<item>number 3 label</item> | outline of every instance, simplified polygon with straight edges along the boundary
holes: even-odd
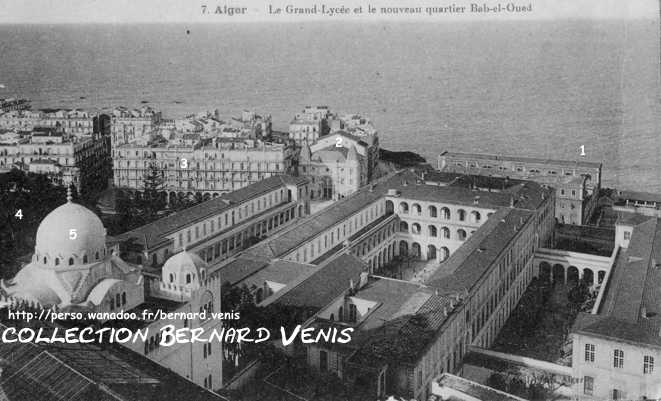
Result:
[[[77,230],[75,229],[70,229],[69,232],[69,239],[72,240],[76,239],[77,237]]]
[[[182,158],[180,161],[180,168],[184,169],[188,167],[187,159],[186,158]]]

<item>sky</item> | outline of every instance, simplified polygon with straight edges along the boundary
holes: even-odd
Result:
[[[532,11],[519,12],[483,13],[470,12],[450,14],[446,13],[437,13],[430,17],[426,11],[426,7],[463,6],[470,11],[471,3],[493,7],[500,3],[503,7],[511,2],[506,0],[359,0],[151,0],[0,0],[0,24],[47,23],[145,23],[174,22],[185,23],[208,22],[245,22],[278,21],[286,22],[317,19],[352,20],[384,19],[389,20],[432,20],[537,19],[566,19],[570,18],[613,19],[658,18],[660,0],[516,0],[511,3],[522,6],[531,5]],[[288,5],[296,7],[309,7],[314,4],[333,7],[346,6],[351,10],[351,15],[326,15],[306,16],[283,13],[270,15],[267,8],[283,8]],[[377,7],[422,7],[422,14],[392,15],[368,14],[367,9],[368,4]],[[219,14],[211,13],[219,6],[246,7],[246,14],[230,16],[225,13]],[[202,5],[207,5],[207,14],[202,15]],[[357,14],[353,11],[362,5],[362,13]]]

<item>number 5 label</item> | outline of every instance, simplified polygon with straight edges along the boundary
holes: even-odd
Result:
[[[69,232],[69,239],[72,240],[76,239],[77,237],[77,230],[75,229],[70,229]]]

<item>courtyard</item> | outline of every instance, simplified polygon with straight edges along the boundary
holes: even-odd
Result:
[[[589,309],[594,300],[597,291],[591,291],[583,281],[571,281],[567,284],[559,284],[555,285],[535,279],[531,284],[512,313],[493,345],[492,350],[541,360],[571,367],[572,346],[569,333],[579,311]]]

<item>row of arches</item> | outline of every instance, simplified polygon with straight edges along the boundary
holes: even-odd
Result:
[[[426,217],[439,218],[446,220],[450,220],[454,217],[449,207],[438,207],[430,204],[426,209]],[[423,216],[423,207],[418,203],[412,203],[410,206],[408,202],[403,201],[398,204],[397,213],[406,215],[410,214],[419,216]],[[469,212],[463,209],[458,209],[456,212],[456,219],[460,221],[466,221],[467,219],[472,223],[482,223],[483,217],[479,211],[475,210]],[[393,202],[387,199],[386,204],[386,211],[390,213],[394,212],[395,206]],[[491,214],[489,213],[487,217]]]
[[[410,225],[405,221],[400,221],[400,227],[399,231],[405,233],[410,233],[416,235],[426,235],[430,237],[439,237],[447,239],[455,239],[461,241],[465,241],[468,235],[466,230],[462,229],[457,229],[453,236],[449,228],[444,226],[439,229],[434,225],[428,225],[424,233],[421,225],[418,223],[413,223]],[[474,229],[471,233],[474,233]]]
[[[417,242],[413,242],[409,245],[408,241],[401,240],[399,244],[399,255],[404,256],[409,256],[419,260],[438,260],[441,262],[445,261],[450,255],[450,251],[447,247],[443,246],[439,248],[432,244],[428,245],[424,257],[423,256],[421,245]]]
[[[594,271],[589,268],[579,268],[573,265],[567,266],[557,263],[552,266],[546,260],[539,263],[539,275],[541,280],[556,284],[577,284],[581,279],[590,287],[602,284],[606,274],[606,270],[598,270],[596,276]]]

